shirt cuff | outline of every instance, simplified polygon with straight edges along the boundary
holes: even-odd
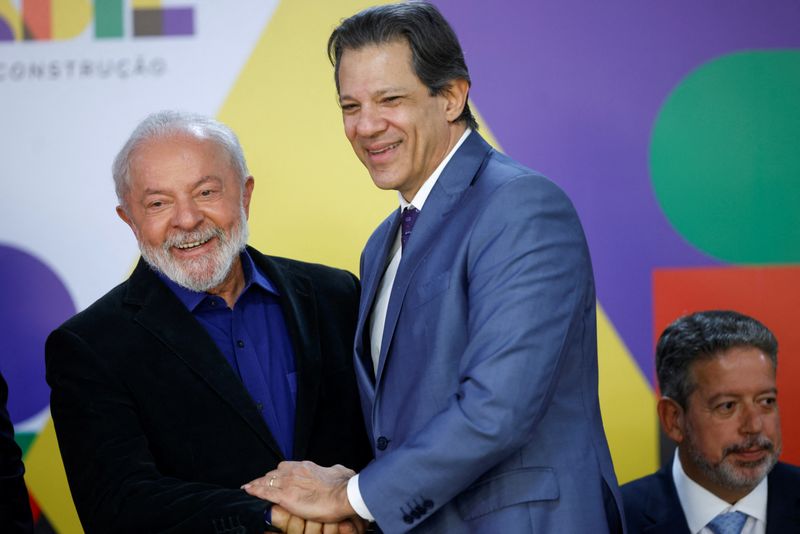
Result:
[[[375,520],[374,516],[370,512],[362,498],[358,484],[359,475],[357,474],[348,480],[347,489],[347,495],[350,505],[361,518],[371,522]]]

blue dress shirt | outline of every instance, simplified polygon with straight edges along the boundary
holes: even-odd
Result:
[[[280,302],[280,295],[276,287],[254,263],[248,252],[244,251],[240,256],[245,278],[245,285],[232,310],[220,296],[192,291],[179,285],[160,274],[161,278],[206,330],[231,366],[240,378],[277,442],[286,459],[292,459],[297,386],[294,353]]]

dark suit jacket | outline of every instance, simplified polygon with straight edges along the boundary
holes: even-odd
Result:
[[[205,331],[173,293],[142,260],[129,279],[52,333],[46,343],[47,379],[52,389],[51,410],[70,487],[79,515],[87,533],[158,532],[263,532],[265,503],[239,490],[240,485],[264,474],[284,459],[272,435],[238,376]],[[358,281],[349,273],[318,265],[265,256],[249,248],[254,261],[277,286],[296,357],[298,385],[293,459],[308,459],[325,466],[339,463],[355,468],[363,467],[370,455],[360,411],[352,364],[352,342],[357,313]]]
[[[6,408],[6,404],[8,397],[8,386],[0,373],[0,532],[11,534],[20,534],[33,532],[32,518],[26,489],[23,477],[24,471],[20,449],[14,440],[13,426]]]
[[[621,487],[625,509],[625,514],[629,534],[675,534],[688,533],[689,530],[672,477],[672,464],[669,463],[653,474],[628,483]],[[779,462],[768,475],[768,497],[766,534],[785,534],[800,533],[800,468]]]

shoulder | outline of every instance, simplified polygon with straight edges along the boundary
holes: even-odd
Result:
[[[626,505],[630,502],[636,502],[642,499],[646,494],[650,492],[652,488],[656,487],[661,483],[657,473],[654,473],[629,482],[620,486],[620,490]]]
[[[780,487],[784,486],[789,487],[795,487],[800,493],[800,467],[782,462],[778,462],[768,476],[768,482],[771,486]]]
[[[626,514],[637,512],[646,505],[649,499],[654,498],[660,501],[671,500],[673,495],[676,501],[677,497],[672,481],[671,476],[664,468],[654,473],[629,482],[620,486],[620,490],[623,498]]]
[[[112,289],[86,308],[64,322],[59,328],[77,332],[83,332],[89,330],[93,330],[102,329],[108,326],[112,326],[118,322],[120,313],[124,313],[125,307],[125,298],[130,281],[126,280]]]
[[[282,257],[265,255],[250,247],[249,251],[255,263],[261,268],[265,270],[267,275],[273,278],[299,276],[310,279],[316,290],[341,291],[354,291],[358,289],[358,280],[353,274],[346,270],[325,265]]]
[[[497,197],[505,197],[514,198],[521,195],[527,202],[533,201],[548,205],[554,205],[564,207],[574,212],[572,203],[564,191],[554,182],[537,171],[527,167],[513,159],[497,151],[493,151],[473,184],[476,193],[488,198]]]

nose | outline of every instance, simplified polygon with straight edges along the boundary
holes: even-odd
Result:
[[[387,122],[382,116],[378,107],[370,105],[364,105],[358,114],[356,125],[356,134],[360,137],[372,137],[384,131],[387,126]]]
[[[175,203],[172,220],[172,226],[181,230],[190,231],[196,228],[203,221],[204,217],[202,212],[198,207],[193,199],[189,198],[187,199],[178,199]]]
[[[764,425],[763,417],[764,417],[760,407],[754,404],[745,404],[745,405],[742,411],[740,423],[740,431],[744,434],[758,434],[762,432]]]

